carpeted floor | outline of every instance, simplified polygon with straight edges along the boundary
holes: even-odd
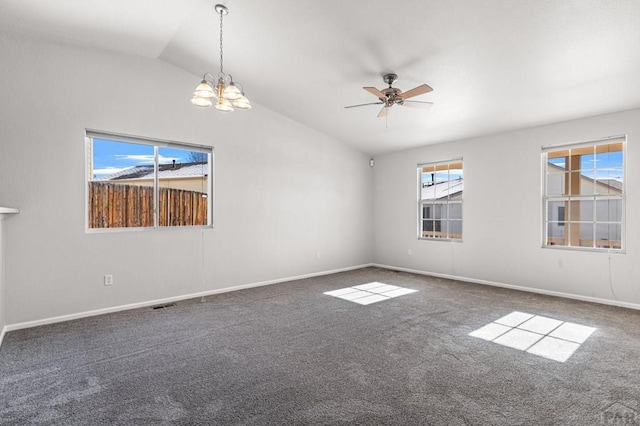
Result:
[[[0,424],[5,425],[97,425],[101,424],[140,425],[317,425],[355,424],[370,425],[464,425],[629,424],[640,423],[640,312],[588,303],[372,268],[212,296],[203,304],[199,299],[178,302],[176,306],[156,310],[145,308],[7,333],[0,351]],[[597,328],[592,335],[563,363],[468,335],[514,310]],[[328,291],[376,281],[419,291],[365,306],[323,294]]]

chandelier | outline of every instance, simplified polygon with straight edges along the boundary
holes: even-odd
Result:
[[[191,102],[198,107],[209,107],[214,105],[217,110],[224,112],[230,112],[234,110],[234,107],[240,109],[251,109],[251,105],[244,93],[242,85],[238,82],[234,82],[233,77],[229,74],[225,74],[223,68],[223,16],[228,14],[229,10],[225,5],[217,4],[214,9],[220,16],[220,71],[216,82],[212,74],[205,73],[201,82],[195,90]]]

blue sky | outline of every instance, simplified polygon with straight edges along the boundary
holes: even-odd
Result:
[[[613,179],[622,181],[623,177],[622,175],[623,155],[622,151],[611,151],[613,152],[599,153],[595,155],[581,155],[581,174],[591,178],[602,179]],[[550,158],[548,162],[560,167],[565,168],[565,157]]]
[[[124,169],[138,165],[148,165],[153,164],[154,158],[154,147],[150,145],[137,144],[121,142],[117,142],[95,138],[93,141],[93,173],[94,177],[98,177],[114,173]],[[186,150],[159,147],[159,156],[160,164],[166,164],[170,163],[175,159],[177,163],[184,162],[188,162],[187,157],[190,151]]]
[[[448,174],[447,171],[436,172],[434,178],[436,183],[445,181],[450,180],[455,180],[463,177],[463,170],[459,169],[451,169]],[[422,172],[422,182],[427,183],[431,182],[432,178],[431,176],[431,172]]]

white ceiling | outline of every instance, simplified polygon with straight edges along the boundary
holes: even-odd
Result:
[[[249,99],[372,154],[563,120],[640,107],[640,0],[333,0],[225,0],[231,12],[224,19],[225,70],[242,83]],[[214,0],[4,0],[0,1],[0,31],[15,32],[162,60],[194,74],[194,89],[204,71],[218,75],[218,17],[213,10]],[[380,106],[344,109],[346,105],[377,101],[363,86],[385,87],[381,75],[391,71],[400,75],[396,85],[404,91],[426,82],[434,91],[414,99],[435,102],[432,108],[425,110],[394,106],[387,120],[376,118]]]

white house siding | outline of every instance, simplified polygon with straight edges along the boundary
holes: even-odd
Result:
[[[595,214],[595,219],[599,222],[621,222],[623,205],[621,200],[606,200],[597,202],[594,209],[594,201],[580,201],[580,211],[579,222],[593,223]],[[613,224],[597,224],[593,235],[593,226],[585,226],[580,228],[580,240],[608,240],[621,241],[621,225]],[[548,236],[552,238],[564,238],[567,230],[566,224],[559,222],[559,208],[563,206],[565,213],[565,220],[569,220],[569,206],[564,202],[550,202],[548,216]],[[605,183],[599,182],[581,174],[580,193],[585,195],[594,194],[594,183],[597,194],[621,195],[621,190]],[[566,174],[563,170],[553,165],[549,165],[550,172],[547,176],[548,194],[560,194],[564,193]]]

